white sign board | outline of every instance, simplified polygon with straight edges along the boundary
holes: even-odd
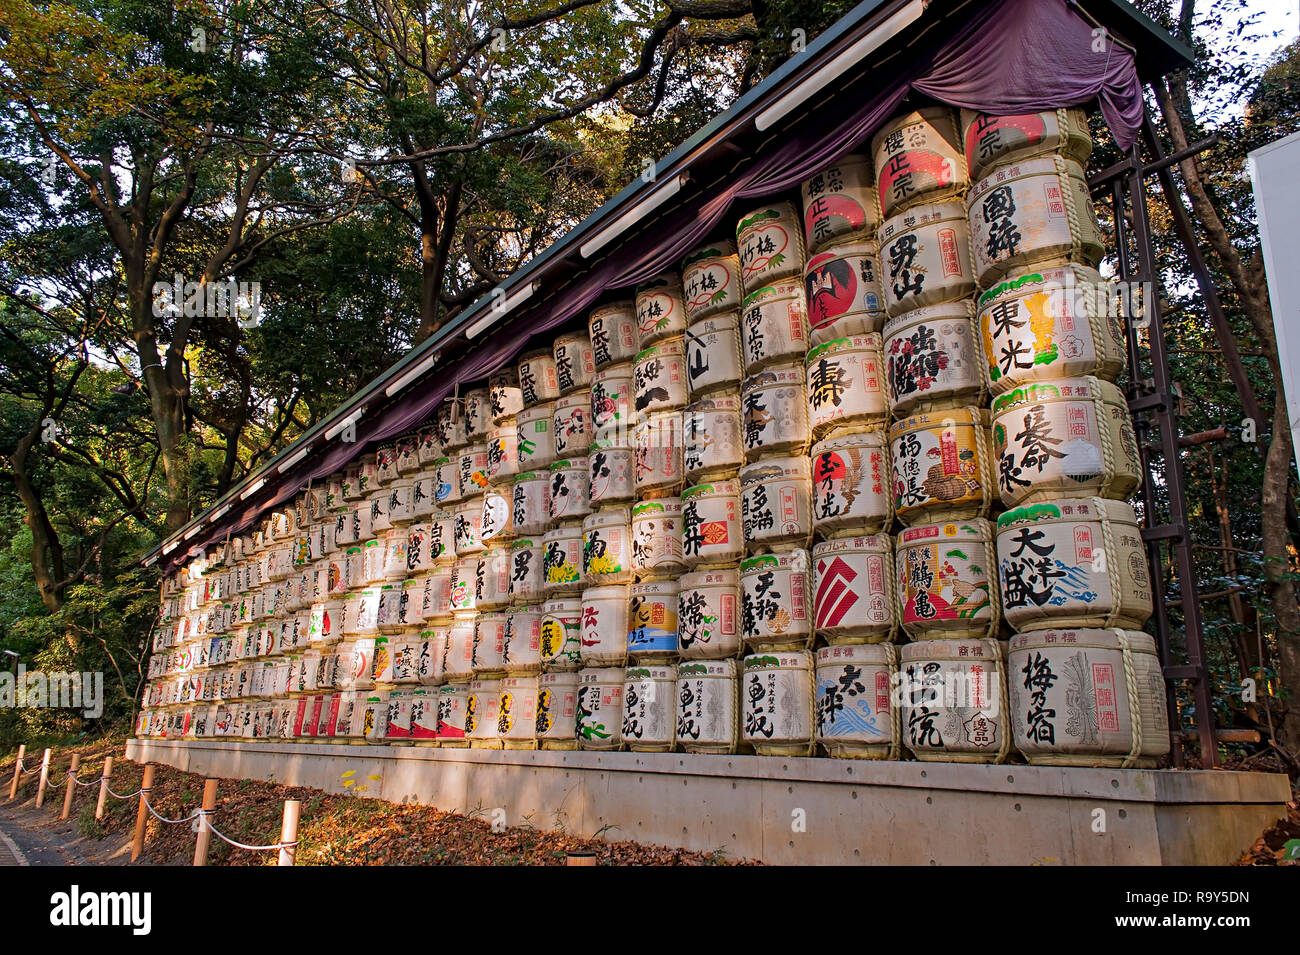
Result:
[[[1300,220],[1300,132],[1253,151],[1248,157],[1275,331],[1297,463],[1300,468],[1300,230],[1296,225]]]

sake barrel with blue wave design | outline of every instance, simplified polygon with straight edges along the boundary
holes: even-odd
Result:
[[[975,331],[973,306],[969,300],[917,308],[891,320],[885,325],[883,351],[887,374],[890,412],[899,417],[917,410],[933,412],[946,407],[983,404],[986,390],[983,357]]]
[[[675,737],[678,745],[687,753],[733,753],[737,751],[740,737],[739,661],[731,659],[682,662],[677,668],[676,719]]]
[[[743,710],[742,739],[762,755],[811,755],[815,731],[813,654],[806,650],[756,652],[744,658],[741,679],[741,694]]]
[[[461,497],[459,479],[459,454],[455,458],[449,457],[443,457],[436,462],[434,468],[436,477],[434,482],[435,494],[435,506],[441,508],[450,507],[459,502]]]
[[[538,692],[535,728],[540,748],[544,750],[573,750],[577,748],[576,731],[576,705],[579,674],[575,671],[556,671],[541,674],[538,679]]]
[[[737,244],[743,291],[748,294],[779,279],[792,276],[800,277],[805,263],[805,252],[802,223],[792,203],[778,202],[757,208],[742,216],[737,224]]]
[[[622,728],[624,709],[625,669],[619,666],[585,668],[579,672],[575,710],[575,734],[579,748],[586,750],[616,750],[622,747]]]
[[[715,392],[735,392],[743,373],[741,352],[740,313],[737,308],[692,323],[686,332],[687,378],[692,399]]]
[[[478,749],[498,749],[502,748],[498,734],[499,726],[500,678],[475,679],[470,683],[466,703],[465,728],[470,747]]]
[[[1165,682],[1153,638],[1144,632],[1127,629],[1085,629],[1048,629],[1012,637],[1009,647],[1010,705],[1015,744],[1031,765],[1134,767],[1153,767],[1170,749]]]
[[[1009,507],[1061,497],[1098,496],[1113,499],[1126,499],[1141,483],[1140,465],[1132,422],[1123,393],[1114,384],[1089,376],[1079,378],[1037,382],[996,397],[992,405],[993,441],[997,464],[998,486],[1003,505]]]
[[[624,712],[621,734],[627,749],[634,752],[669,752],[675,745],[677,669],[674,665],[639,665],[626,668],[623,702]]]
[[[594,368],[598,370],[610,365],[631,360],[640,349],[635,301],[619,301],[595,308],[589,313],[588,324],[589,341],[592,349]]]
[[[1146,554],[1133,508],[1128,503],[1097,498],[1061,498],[1011,509],[998,517],[997,544],[1003,615],[1017,632],[1063,627],[1100,627],[1141,628],[1151,616],[1153,607]]]
[[[627,639],[627,651],[629,660],[639,665],[647,665],[675,662],[678,656],[679,636],[679,582],[673,579],[634,582],[630,591]]]
[[[746,558],[740,563],[741,589],[742,637],[747,647],[756,652],[803,649],[812,644],[813,633],[809,591],[810,564],[807,549],[796,548]]]
[[[896,668],[893,648],[882,645],[825,646],[816,652],[816,740],[830,757],[883,759],[895,756],[898,743],[894,729],[892,698]]]
[[[933,106],[901,114],[884,123],[873,135],[871,143],[874,170],[880,207],[884,216],[891,216],[918,205],[964,194],[971,182],[962,148],[956,113],[947,107]]]
[[[635,293],[635,305],[639,347],[644,349],[660,341],[681,336],[686,329],[687,321],[680,275],[674,272],[666,272],[637,286]]]
[[[552,429],[556,414],[556,402],[541,402],[525,409],[515,418],[515,446],[519,472],[541,470],[550,465],[556,458],[556,439]],[[579,422],[587,421],[589,413],[589,399],[580,410]]]
[[[497,734],[505,750],[532,750],[537,748],[537,726],[538,676],[507,676],[500,681]]]
[[[688,325],[710,316],[738,308],[742,295],[739,258],[735,244],[729,240],[701,246],[686,257],[681,265],[684,306]]]
[[[739,569],[734,565],[686,573],[680,579],[678,629],[681,658],[691,660],[733,658],[739,656],[742,650]]]
[[[849,154],[802,182],[801,191],[805,243],[810,254],[835,241],[861,234],[873,235],[880,222],[879,200],[874,188],[874,178],[870,156],[858,154]]]
[[[900,624],[913,640],[993,637],[999,633],[1001,617],[997,595],[996,558],[993,524],[983,518],[908,527],[898,535],[895,552],[895,565]]]
[[[928,640],[902,646],[900,653],[898,693],[902,743],[918,760],[981,763],[1005,763],[1011,749],[1008,731],[1007,680],[1003,659],[1004,645],[994,640]]]
[[[976,290],[975,275],[971,260],[970,228],[966,207],[962,202],[945,202],[919,207],[885,221],[878,233],[882,281],[888,315],[893,317],[912,309],[966,298]]]
[[[1014,268],[1072,262],[1095,267],[1105,250],[1082,165],[1057,154],[998,167],[974,186],[967,198],[975,276],[983,289],[993,285]]]
[[[917,414],[893,423],[889,431],[894,512],[903,524],[910,525],[983,516],[987,514],[996,492],[994,481],[987,410],[975,407],[964,407]]]
[[[465,724],[468,705],[469,686],[467,682],[445,684],[439,688],[438,699],[437,734],[439,746],[443,748],[465,748],[469,745],[465,737]]]

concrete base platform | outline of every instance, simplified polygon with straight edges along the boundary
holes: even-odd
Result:
[[[1236,860],[1267,826],[1283,815],[1291,793],[1285,775],[1213,771],[1123,770],[739,756],[574,752],[495,751],[282,743],[134,740],[127,743],[128,759],[161,763],[213,777],[252,778],[493,817],[496,809],[504,810],[505,823],[682,847],[781,864],[1006,865],[1225,864]]]

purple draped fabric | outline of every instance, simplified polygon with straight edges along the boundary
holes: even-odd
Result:
[[[992,0],[976,6],[945,40],[911,56],[911,65],[833,128],[810,123],[764,155],[697,206],[682,208],[665,218],[653,243],[649,237],[605,260],[563,292],[492,332],[472,351],[372,419],[357,423],[355,444],[336,443],[324,456],[288,475],[267,501],[242,507],[232,525],[237,532],[252,524],[265,508],[285,502],[306,485],[340,469],[363,445],[395,436],[420,424],[452,392],[454,383],[480,380],[513,359],[531,338],[561,326],[588,309],[606,290],[628,288],[673,268],[711,233],[737,200],[763,197],[788,190],[851,151],[863,148],[866,139],[912,90],[950,105],[995,114],[1010,114],[1081,105],[1097,100],[1119,146],[1126,149],[1136,141],[1145,111],[1133,53],[1111,40],[1061,0]],[[225,538],[225,531],[196,539],[198,548]]]

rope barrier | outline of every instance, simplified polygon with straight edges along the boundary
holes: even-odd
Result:
[[[96,777],[89,781],[84,781],[84,782],[76,777],[72,777],[72,781],[77,785],[83,787],[89,787],[98,786],[102,778],[103,777]]]
[[[206,812],[200,809],[199,813],[202,824],[207,827],[210,831],[227,843],[238,848],[253,851],[276,851],[297,846],[300,843],[296,840],[292,842],[280,843],[264,846],[253,846],[240,843],[226,836],[214,827]]]
[[[145,790],[141,788],[127,795],[120,795],[112,791],[111,788],[105,787],[109,795],[116,799],[123,800],[131,799]]]
[[[144,803],[147,809],[158,819],[162,822],[168,824],[179,824],[191,822],[201,814],[202,810],[197,810],[189,816],[181,819],[169,819],[159,814],[150,803],[147,794],[144,798]]]

